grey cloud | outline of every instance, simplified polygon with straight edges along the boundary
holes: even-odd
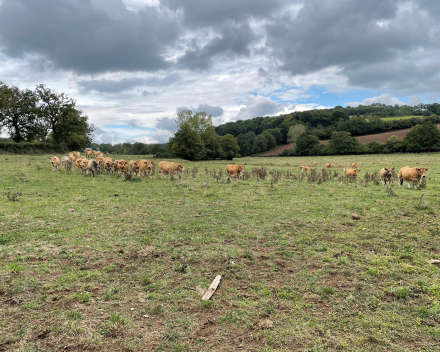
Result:
[[[195,108],[195,112],[204,112],[208,115],[210,115],[213,117],[218,117],[222,115],[223,115],[223,108],[222,108],[218,106],[214,106],[206,104],[200,104],[196,110]]]
[[[262,0],[224,0],[220,1],[216,0],[206,0],[202,1],[196,0],[188,0],[184,1],[178,0],[161,0],[163,4],[174,10],[179,10],[183,11],[185,24],[192,27],[205,26],[205,27],[216,26],[225,22],[241,22],[250,18],[266,18],[271,13],[279,8],[284,3],[293,1],[286,1],[274,0],[270,1]]]
[[[416,106],[422,103],[425,103],[417,96],[411,96],[409,99],[408,103],[405,105],[412,106]]]
[[[164,77],[135,78],[129,78],[118,80],[98,79],[100,80],[84,80],[77,83],[83,91],[86,92],[94,91],[106,93],[115,93],[124,91],[132,89],[139,86],[144,86],[159,87],[168,86],[173,84],[181,80],[181,76],[175,72]]]
[[[246,57],[250,55],[250,45],[257,37],[252,31],[248,24],[232,25],[231,24],[224,26],[221,30],[221,36],[213,39],[203,47],[196,47],[187,51],[185,54],[178,59],[178,66],[195,70],[206,70],[212,66],[214,57],[224,56],[229,60],[237,57],[244,56]]]
[[[52,62],[55,67],[82,73],[92,73],[121,70],[132,71],[138,70],[151,71],[166,69],[169,65],[163,58],[165,46],[173,44],[178,37],[180,31],[173,14],[155,7],[147,7],[136,12],[128,11],[120,0],[101,1],[61,0],[56,1],[48,0],[33,1],[29,0],[4,0],[0,9],[0,43],[5,53],[13,57],[24,57],[28,54],[37,54]]]
[[[174,120],[175,119],[172,119],[167,117],[164,117],[157,119],[155,125],[156,129],[168,131],[175,131],[177,128],[177,126]]]
[[[405,74],[413,76],[415,72],[422,73],[424,64],[424,56],[438,56],[439,37],[433,34],[440,30],[434,15],[418,10],[413,11],[398,9],[406,2],[395,0],[380,0],[362,1],[340,0],[331,1],[321,0],[310,0],[305,2],[303,7],[295,18],[291,18],[287,15],[267,26],[267,46],[273,50],[273,54],[281,63],[281,68],[294,74],[302,74],[316,71],[333,66],[340,67],[352,86],[367,87],[378,89],[389,87],[398,92],[402,92],[402,87],[409,87]],[[420,7],[428,8],[434,6],[438,9],[438,2],[425,1]],[[404,76],[398,66],[407,66]],[[415,81],[422,81],[430,75],[424,71],[423,78]],[[395,83],[395,87],[390,87],[389,82]],[[425,86],[432,88],[435,83]],[[415,61],[422,61],[416,65]],[[377,67],[382,68],[379,73]],[[419,48],[426,49],[420,52]]]
[[[110,143],[110,144],[114,143],[113,141],[113,137],[107,134],[105,134],[100,137],[102,138],[100,138],[102,143]]]
[[[134,119],[128,119],[130,120],[126,120],[125,123],[128,126],[134,127],[138,126],[138,122],[137,124],[138,121]]]
[[[95,127],[95,129],[93,133],[96,135],[101,135],[106,133],[105,131],[98,127]]]

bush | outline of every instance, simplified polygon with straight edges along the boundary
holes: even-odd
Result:
[[[294,153],[293,149],[285,149],[285,150],[278,154],[278,156],[295,156],[295,151]]]
[[[22,142],[18,143],[12,142],[0,142],[0,154],[49,154],[62,153],[66,150],[60,146],[45,142]]]

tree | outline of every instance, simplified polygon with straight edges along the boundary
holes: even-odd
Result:
[[[204,146],[206,154],[206,158],[209,159],[214,159],[219,158],[221,157],[223,153],[221,144],[217,134],[216,135],[215,129],[213,126],[209,126],[201,136]]]
[[[313,149],[319,147],[320,143],[318,137],[314,135],[305,134],[301,134],[297,140],[295,149],[297,155],[302,156],[312,155],[311,152]]]
[[[436,125],[431,122],[427,122],[422,125],[417,125],[412,128],[406,135],[404,139],[406,143],[408,151],[421,151],[438,150],[440,147],[440,132]]]
[[[260,134],[254,139],[251,151],[253,154],[263,152],[267,150],[267,148],[268,142],[264,136]]]
[[[0,127],[6,128],[12,140],[16,142],[20,142],[26,140],[31,141],[39,137],[42,137],[44,133],[44,129],[38,117],[37,110],[37,105],[38,99],[32,90],[21,90],[15,86],[9,87],[0,81]]]
[[[56,130],[56,134],[52,132],[52,136],[55,143],[66,147],[70,150],[79,150],[92,143],[93,137],[92,133],[94,130],[94,126],[88,123],[88,116],[82,115],[80,111],[72,107],[68,108],[65,108],[57,118]]]
[[[172,153],[184,159],[193,161],[194,160],[200,160],[204,158],[206,154],[203,142],[201,137],[199,133],[189,123],[181,124],[179,129],[174,136],[170,138],[169,143],[169,147]]]
[[[331,151],[335,154],[356,154],[359,152],[360,144],[358,140],[351,136],[351,132],[333,132],[329,143],[329,147]]]
[[[41,117],[45,122],[46,126],[46,130],[52,129],[53,135],[53,139],[58,143],[59,138],[58,136],[62,129],[63,128],[59,129],[59,123],[63,117],[63,114],[66,110],[71,111],[71,109],[75,107],[76,104],[74,100],[69,98],[65,93],[59,93],[46,87],[44,84],[39,84],[41,85],[36,86],[35,92],[39,99],[39,109]]]
[[[302,124],[297,124],[295,125],[290,127],[289,129],[287,142],[291,144],[292,144],[293,149],[296,145],[297,139],[303,134],[306,132],[306,126]]]
[[[226,134],[225,136],[219,136],[220,141],[222,150],[223,152],[223,157],[224,157],[228,160],[232,160],[238,153],[240,149],[240,148],[237,142],[237,138],[236,138],[230,134]]]

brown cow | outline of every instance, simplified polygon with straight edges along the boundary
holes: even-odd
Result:
[[[229,178],[233,175],[235,176],[237,180],[242,172],[244,172],[244,165],[227,165],[226,168],[226,172]]]
[[[346,167],[344,170],[345,175],[350,178],[352,179],[356,179],[360,170],[356,169],[350,169]]]
[[[399,189],[403,183],[404,179],[407,183],[409,189],[410,187],[409,181],[412,181],[415,189],[417,189],[419,184],[420,185],[423,181],[423,179],[426,179],[426,171],[428,171],[428,168],[422,167],[411,167],[407,166],[399,170]]]
[[[342,168],[342,163],[338,163],[338,167],[341,168]]]
[[[84,154],[85,153],[87,158],[90,158],[92,156],[93,152],[92,150],[84,150]]]
[[[382,168],[379,172],[380,177],[381,177],[383,184],[384,185],[386,185],[386,182],[389,182],[390,185],[391,181],[391,180],[393,173],[394,168],[388,167],[390,168]]]
[[[60,164],[60,159],[57,157],[55,156],[50,158],[50,162],[52,167],[52,171],[58,171],[58,167]]]
[[[354,170],[357,166],[357,164],[356,163],[352,163],[351,166]]]
[[[115,167],[115,168],[118,172],[119,173],[125,175],[127,173],[128,169],[128,165],[125,160],[121,159],[122,160],[116,160]]]
[[[143,159],[139,161],[139,176],[146,176],[147,174],[148,173],[151,180],[153,171],[154,163],[149,160],[148,160]]]
[[[314,162],[314,166],[317,167],[318,163],[316,162]]]
[[[165,173],[170,174],[178,173],[180,178],[180,174],[184,171],[184,167],[183,163],[169,162],[165,161],[161,161],[158,165],[160,170],[161,170],[161,176],[165,178]]]
[[[285,166],[288,166],[289,165],[288,162],[285,162]]]
[[[300,170],[301,172],[305,172],[307,175],[309,168],[307,165],[300,165]]]
[[[329,169],[332,167],[331,163],[326,163],[326,168]]]

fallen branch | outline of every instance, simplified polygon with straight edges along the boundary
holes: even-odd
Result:
[[[217,275],[213,281],[210,286],[201,299],[202,301],[206,301],[209,300],[216,290],[219,284],[221,279],[221,275]]]

